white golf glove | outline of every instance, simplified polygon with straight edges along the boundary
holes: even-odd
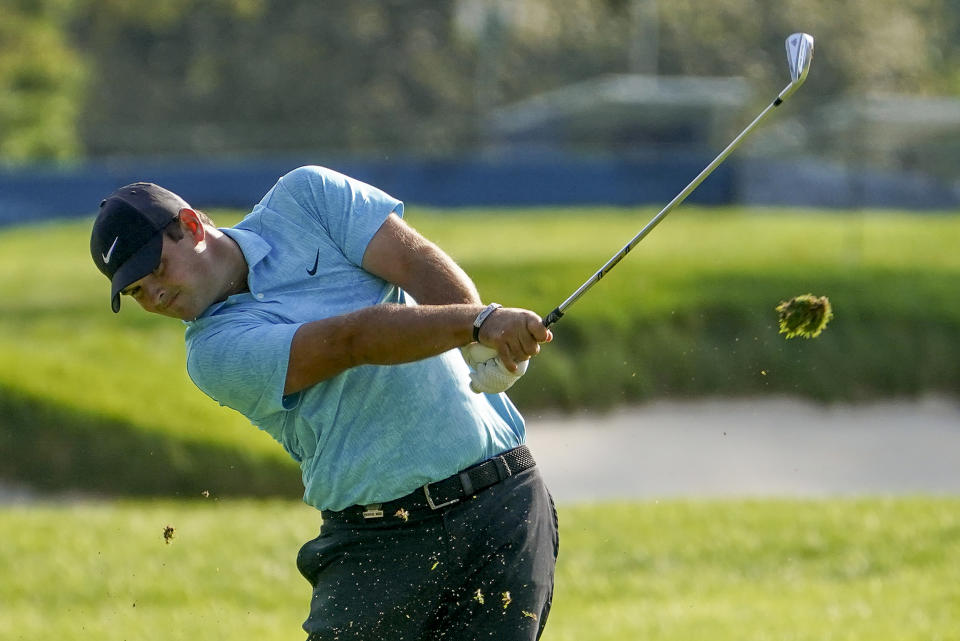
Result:
[[[470,370],[471,390],[477,393],[499,393],[507,390],[526,372],[529,360],[520,361],[516,372],[510,372],[501,361],[496,350],[479,343],[472,343],[461,348],[461,352]]]

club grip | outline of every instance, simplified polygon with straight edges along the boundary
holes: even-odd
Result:
[[[563,316],[563,312],[558,307],[551,311],[543,322],[544,326],[549,328],[551,325],[556,323]]]

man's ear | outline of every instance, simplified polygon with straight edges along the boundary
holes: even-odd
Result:
[[[205,232],[204,225],[195,211],[189,208],[182,208],[179,212],[180,225],[186,235],[192,238],[195,245],[205,240]]]

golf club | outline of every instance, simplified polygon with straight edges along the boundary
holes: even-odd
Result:
[[[547,327],[555,323],[563,316],[567,309],[618,263],[674,208],[678,205],[732,153],[747,135],[753,131],[764,118],[802,85],[808,75],[813,56],[814,40],[811,35],[804,33],[794,33],[786,39],[786,48],[791,81],[765,109],[695,178],[670,202],[625,246],[598,271],[563,302],[547,315],[543,323]]]

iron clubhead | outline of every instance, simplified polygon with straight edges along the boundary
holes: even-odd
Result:
[[[805,33],[794,33],[787,38],[785,43],[791,79],[792,83],[798,86],[804,82],[808,74],[812,61],[814,46],[814,37]]]

